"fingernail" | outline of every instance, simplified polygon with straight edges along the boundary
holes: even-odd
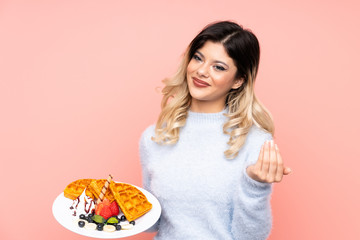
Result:
[[[278,150],[279,150],[277,144],[275,144],[275,149]]]
[[[274,141],[272,140],[270,142],[272,148],[274,145]]]

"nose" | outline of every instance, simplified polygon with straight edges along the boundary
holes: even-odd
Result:
[[[204,77],[207,78],[209,75],[208,67],[207,64],[203,64],[197,69],[197,73],[200,77]]]

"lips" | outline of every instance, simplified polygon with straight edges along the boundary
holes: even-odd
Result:
[[[196,87],[200,87],[202,88],[210,86],[211,85],[206,82],[194,77],[192,77],[193,81],[193,83]]]

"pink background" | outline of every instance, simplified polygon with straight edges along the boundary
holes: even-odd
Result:
[[[0,0],[0,126],[1,196],[0,239],[87,239],[70,232],[56,222],[51,211],[53,201],[71,181],[82,178],[105,178],[111,172],[116,180],[141,185],[141,172],[138,153],[138,142],[141,132],[157,119],[161,96],[157,88],[162,86],[161,80],[174,72],[187,45],[203,26],[215,20],[234,20],[255,32],[261,43],[262,55],[256,90],[258,96],[272,112],[276,125],[276,140],[287,163],[293,170],[293,174],[285,178],[283,182],[275,185],[272,200],[274,223],[270,240],[339,239],[360,239],[359,148],[359,105],[360,7],[357,1],[304,0],[300,1],[241,1],[237,0],[205,1],[183,0],[165,1],[8,1]],[[128,239],[151,239],[153,235],[144,233]]]

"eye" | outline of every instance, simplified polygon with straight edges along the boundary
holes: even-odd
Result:
[[[198,61],[202,61],[201,57],[199,55],[195,54],[194,53],[193,58],[194,60]]]
[[[225,71],[226,69],[224,67],[219,65],[216,65],[214,66],[215,70],[221,71]]]

